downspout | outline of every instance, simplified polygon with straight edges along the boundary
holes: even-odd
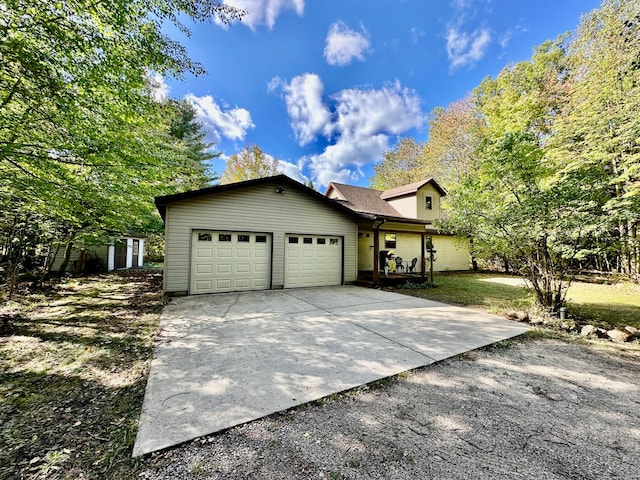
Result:
[[[373,276],[372,281],[377,285],[379,281],[379,229],[385,222],[386,224],[386,219],[383,219],[376,227],[375,219],[373,223],[374,247],[373,272]]]

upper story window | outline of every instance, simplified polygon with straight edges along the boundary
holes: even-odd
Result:
[[[425,199],[425,208],[428,210],[432,210],[432,197],[430,196],[426,196]]]
[[[396,234],[394,233],[386,233],[384,239],[385,237],[385,248],[396,248]]]

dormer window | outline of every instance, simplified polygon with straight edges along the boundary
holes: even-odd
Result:
[[[432,210],[432,197],[430,196],[426,196],[425,199],[425,208],[428,210]]]

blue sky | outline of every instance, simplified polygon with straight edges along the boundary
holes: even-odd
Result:
[[[445,106],[463,97],[489,75],[495,76],[507,65],[531,58],[532,47],[577,27],[581,14],[600,7],[597,0],[224,0],[249,12],[242,22],[227,26],[212,24],[187,24],[191,31],[190,38],[170,27],[166,32],[186,47],[191,57],[203,65],[209,74],[181,79],[164,78],[160,89],[172,98],[186,98],[194,104],[216,150],[223,154],[212,166],[219,175],[225,169],[225,158],[243,149],[248,144],[257,144],[264,152],[278,159],[283,172],[303,182],[311,179],[322,192],[329,181],[368,186],[373,164],[403,136],[426,140],[428,115],[437,106]]]

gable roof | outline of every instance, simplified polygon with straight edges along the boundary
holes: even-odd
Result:
[[[353,217],[358,217],[358,213],[337,201],[330,198],[283,174],[273,176],[216,186],[169,195],[155,197],[155,204],[163,220],[165,219],[167,205],[174,202],[192,199],[245,188],[270,183],[276,183],[295,188],[307,194],[317,200],[341,212]]]
[[[432,184],[435,189],[444,197],[447,192],[438,184],[436,180],[431,177],[430,178],[384,191],[368,188],[330,182],[325,195],[329,195],[332,191],[336,192],[340,198],[338,201],[349,208],[361,214],[388,217],[393,217],[399,219],[404,219],[408,218],[400,214],[387,200],[403,196],[415,194],[419,189],[428,184]]]
[[[336,191],[343,200],[338,200],[349,208],[359,213],[388,216],[397,217],[403,217],[400,213],[388,203],[381,198],[383,191],[368,188],[330,182],[325,195],[329,193],[332,189]]]
[[[402,196],[416,193],[419,189],[428,184],[431,183],[436,190],[443,196],[446,196],[446,191],[438,184],[434,178],[430,177],[430,178],[384,191],[381,195],[380,198],[384,200],[395,198]]]

